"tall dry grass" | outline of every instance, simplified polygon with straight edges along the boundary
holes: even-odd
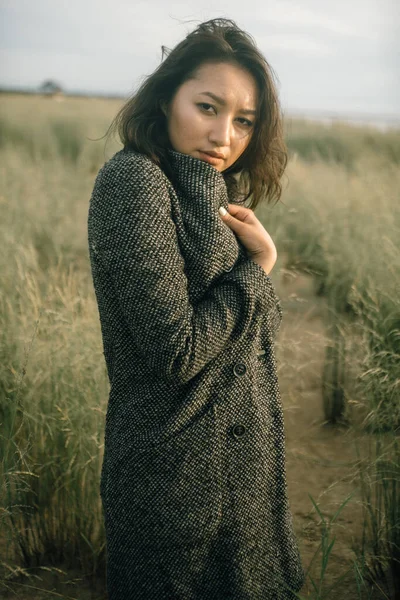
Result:
[[[89,141],[104,134],[120,103],[116,101],[67,98],[59,103],[46,98],[1,95],[2,116],[0,124],[0,212],[2,292],[0,300],[1,377],[0,390],[0,465],[2,545],[2,586],[6,587],[20,564],[28,574],[35,565],[76,565],[95,580],[104,572],[104,535],[98,486],[102,456],[103,431],[108,389],[97,310],[89,269],[86,232],[88,200],[98,168],[119,146]],[[326,296],[330,316],[327,325],[333,339],[326,357],[324,396],[326,419],[346,421],[349,426],[364,428],[373,449],[368,461],[361,457],[358,473],[365,506],[364,535],[355,553],[355,570],[361,582],[387,577],[399,581],[399,448],[396,442],[400,418],[399,385],[400,361],[400,251],[399,246],[400,132],[383,133],[341,125],[329,127],[292,121],[287,123],[287,136],[291,157],[283,203],[273,209],[262,206],[256,211],[287,260],[284,265],[279,262],[276,270],[302,269],[314,275],[316,293]],[[332,541],[322,537],[322,564],[327,567]],[[324,598],[328,594],[321,582],[317,583],[314,598]],[[323,525],[322,535],[329,535],[329,526]]]

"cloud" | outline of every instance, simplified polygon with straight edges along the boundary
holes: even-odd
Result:
[[[323,106],[359,107],[399,111],[398,59],[400,38],[400,26],[398,0],[339,0],[323,3],[319,0],[269,0],[260,4],[258,0],[204,0],[201,4],[194,0],[73,0],[61,4],[53,0],[0,0],[0,45],[3,49],[0,66],[0,84],[38,85],[46,77],[59,78],[66,88],[127,93],[134,89],[139,81],[161,62],[161,45],[172,47],[200,22],[207,19],[225,16],[233,19],[253,36],[277,74],[281,84],[282,93],[290,106]]]
[[[323,29],[341,35],[350,36],[354,34],[354,27],[349,23],[345,21],[341,21],[324,14],[319,13],[297,3],[282,0],[281,2],[272,4],[269,8],[267,5],[264,15],[264,19],[271,22],[286,25],[294,25],[297,29],[314,27]]]
[[[267,53],[273,50],[277,50],[290,53],[298,52],[305,56],[316,55],[323,56],[334,55],[333,47],[328,44],[308,36],[296,35],[292,34],[288,35],[282,34],[269,34],[271,35],[260,37],[259,35],[257,40],[260,47],[264,48]]]

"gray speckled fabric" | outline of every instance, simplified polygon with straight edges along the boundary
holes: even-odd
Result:
[[[174,176],[173,185],[160,168],[142,154],[122,149],[101,168],[95,183],[88,214],[88,238],[93,281],[97,300],[110,389],[105,430],[105,449],[100,486],[107,540],[107,587],[110,600],[250,600],[289,599],[301,588],[304,576],[287,499],[283,419],[273,342],[281,324],[282,310],[270,277],[250,258],[230,228],[220,219],[218,208],[229,203],[224,177],[213,166],[189,156],[169,150]]]

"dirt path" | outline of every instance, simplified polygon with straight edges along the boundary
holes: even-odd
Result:
[[[350,428],[335,428],[324,425],[322,397],[322,375],[324,362],[325,346],[329,342],[325,325],[327,321],[326,299],[315,296],[312,277],[292,274],[276,284],[277,292],[281,299],[284,316],[276,347],[279,366],[279,378],[285,417],[287,460],[287,473],[290,502],[304,566],[307,570],[321,540],[320,520],[308,495],[313,496],[326,520],[332,517],[349,493],[354,495],[344,508],[333,529],[336,539],[327,568],[323,590],[334,584],[353,564],[355,557],[352,546],[361,541],[362,527],[362,518],[359,489],[354,478],[356,456],[356,442],[362,445],[364,440],[357,440],[354,430]],[[330,598],[359,599],[354,573],[350,572],[332,591]],[[309,574],[318,582],[321,565],[320,551]],[[312,589],[309,578],[301,594],[308,597]]]

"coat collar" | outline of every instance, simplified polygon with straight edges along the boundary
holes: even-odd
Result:
[[[174,173],[174,182],[186,196],[194,199],[199,198],[199,196],[218,201],[218,206],[223,206],[228,210],[228,196],[226,184],[222,173],[206,162],[200,159],[178,152],[174,150],[168,149],[169,162]]]

